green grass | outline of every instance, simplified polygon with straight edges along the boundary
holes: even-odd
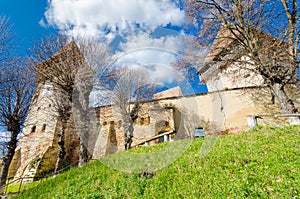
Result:
[[[229,135],[202,139],[188,140],[161,144],[151,147],[143,147],[130,151],[118,153],[100,160],[91,162],[81,169],[73,168],[55,178],[49,178],[19,194],[17,198],[121,198],[251,198],[300,198],[300,126],[293,126],[281,129],[268,127],[260,127],[250,131],[236,135]],[[139,174],[144,172],[154,174],[147,177]],[[154,155],[152,159],[147,154]]]
[[[7,190],[6,188],[5,193],[15,193],[21,191],[22,191],[33,188],[34,187],[41,183],[43,181],[34,181],[36,182],[26,184],[22,184],[20,187],[20,183],[13,183],[7,186]]]

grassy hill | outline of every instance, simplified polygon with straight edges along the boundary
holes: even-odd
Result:
[[[54,178],[50,178],[33,184],[28,189],[17,196],[17,198],[131,198],[258,198],[300,198],[300,126],[280,128],[262,127],[240,134],[180,141],[162,144],[150,147],[143,147],[130,151],[118,153],[100,160],[91,162],[81,169],[74,168]]]

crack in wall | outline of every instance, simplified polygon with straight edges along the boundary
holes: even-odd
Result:
[[[225,109],[225,103],[223,98],[225,97],[224,93],[222,91],[220,92],[217,92],[218,96],[220,100],[220,111],[223,116],[223,123],[221,127],[221,129],[224,129],[226,122],[226,113],[224,109]],[[222,96],[221,92],[224,94]]]

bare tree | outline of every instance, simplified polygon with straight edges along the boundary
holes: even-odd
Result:
[[[12,31],[11,33],[12,25],[7,17],[3,16],[1,17],[0,15],[0,65],[1,69],[7,65],[11,60],[12,58],[11,54],[11,50],[13,46],[12,42],[13,38]],[[2,75],[1,72],[0,75]]]
[[[292,101],[287,95],[285,91],[286,84],[294,84],[298,81],[296,70],[299,66],[299,54],[298,47],[300,34],[299,33],[299,6],[295,0],[277,0],[273,1],[253,0],[249,1],[243,0],[185,0],[185,5],[186,13],[191,22],[201,26],[198,37],[204,47],[210,46],[212,42],[219,33],[217,39],[213,43],[214,53],[208,55],[202,68],[217,65],[219,69],[225,68],[228,64],[237,63],[246,70],[251,71],[263,77],[265,84],[269,87],[279,103],[280,109],[282,113],[296,113],[297,111]],[[290,117],[289,122],[299,124],[300,121],[298,117]],[[244,56],[250,59],[240,59]]]
[[[90,95],[93,90],[97,90],[98,85],[103,85],[103,83],[108,76],[112,68],[113,59],[111,55],[109,46],[106,44],[93,39],[77,38],[75,42],[79,45],[80,52],[84,59],[84,61],[81,66],[77,72],[75,79],[73,98],[73,106],[75,114],[74,114],[78,130],[80,129],[79,135],[80,139],[80,146],[79,167],[83,166],[87,161],[93,150],[93,146],[89,146],[89,136],[93,134],[93,130],[91,130],[96,128],[94,121],[97,121],[97,119],[93,118],[95,116],[94,107],[91,106],[90,101]]]
[[[53,90],[52,95],[48,97],[54,105],[54,108],[56,112],[57,119],[61,121],[61,128],[58,134],[59,139],[58,142],[59,150],[54,171],[56,174],[61,167],[66,153],[65,148],[65,132],[67,128],[68,121],[71,119],[73,94],[76,74],[79,68],[83,64],[83,59],[77,46],[74,41],[69,42],[67,37],[60,35],[52,35],[42,39],[33,46],[31,57],[32,63],[35,67],[37,72],[37,83],[51,86]]]
[[[68,97],[64,92],[60,91],[54,93],[51,99],[55,109],[57,112],[56,116],[58,120],[61,121],[61,128],[59,134],[58,133],[59,138],[58,142],[59,150],[54,170],[54,173],[57,174],[61,168],[63,164],[64,158],[66,154],[65,143],[65,132],[67,128],[67,125],[70,119],[71,115],[71,108],[72,106],[70,101],[65,99],[68,99]]]
[[[114,80],[112,96],[113,102],[119,109],[122,120],[122,124],[124,131],[124,140],[125,150],[130,149],[132,141],[134,128],[133,126],[134,122],[138,117],[139,110],[141,101],[148,99],[152,97],[154,91],[154,87],[148,82],[145,74],[141,70],[126,68],[121,68],[116,74],[117,78]]]
[[[59,137],[60,137],[59,144],[60,151],[57,159],[56,172],[60,167],[65,154],[64,141],[64,134],[67,123],[73,113],[70,112],[74,111],[79,117],[75,117],[77,125],[76,125],[80,142],[79,166],[81,166],[88,160],[89,156],[87,148],[88,144],[89,124],[90,120],[89,115],[90,108],[89,103],[89,96],[95,84],[95,78],[100,70],[104,72],[110,59],[109,50],[107,45],[99,43],[99,41],[82,38],[78,38],[76,40],[69,41],[67,37],[59,35],[60,36],[52,36],[44,39],[39,43],[34,46],[34,55],[33,59],[37,68],[37,78],[42,82],[50,82],[57,91],[57,96],[54,96],[58,113],[58,117],[62,122],[62,128]]]
[[[34,93],[35,88],[34,81],[34,74],[32,68],[18,61],[7,67],[2,72],[1,82],[0,109],[0,123],[6,127],[7,133],[4,154],[2,158],[2,166],[1,170],[0,177],[1,192],[3,192],[3,186],[6,182],[9,166],[11,162],[15,152],[17,146],[18,136],[21,131],[27,115],[29,109],[31,98]]]
[[[13,56],[13,39],[11,29],[11,25],[9,21],[6,17],[0,17],[0,89],[0,126],[6,130],[1,139],[2,143],[2,158],[0,178],[0,192],[3,193],[3,189],[6,182],[9,167],[15,152],[18,140],[18,136],[21,131],[27,115],[31,98],[34,92],[34,72],[27,63],[26,59],[17,58]]]

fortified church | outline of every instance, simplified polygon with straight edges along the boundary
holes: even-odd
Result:
[[[229,133],[236,133],[248,128],[246,118],[250,115],[272,113],[280,113],[277,104],[270,103],[271,93],[263,84],[263,78],[249,71],[237,71],[238,65],[233,63],[226,66],[224,71],[219,70],[219,66],[212,61],[214,57],[223,53],[217,42],[214,42],[205,61],[205,65],[198,72],[201,77],[201,81],[207,85],[208,93],[187,96],[183,96],[179,87],[173,88],[154,95],[153,99],[142,103],[136,120],[134,124],[134,134],[132,146],[136,146],[155,136],[167,132],[173,132],[171,140],[187,138],[193,138],[195,129],[203,128],[206,135],[211,135]],[[40,82],[37,86],[36,92],[32,100],[30,110],[14,157],[9,170],[9,178],[30,177],[29,181],[50,172],[54,169],[59,148],[58,143],[58,134],[62,123],[55,116],[55,109],[51,101],[54,92],[47,82]],[[124,150],[124,135],[121,118],[118,113],[114,104],[95,108],[96,128],[91,128],[89,138],[88,149],[92,159],[96,159],[115,152]],[[64,161],[69,164],[78,162],[79,146],[78,132],[74,127],[74,121],[71,116],[65,135],[65,143],[66,153]],[[298,108],[300,107],[299,91],[294,89],[289,92]],[[69,51],[77,45],[68,45]],[[284,124],[285,120],[272,120]],[[160,142],[153,140],[150,144]],[[221,37],[219,32],[217,39]]]

